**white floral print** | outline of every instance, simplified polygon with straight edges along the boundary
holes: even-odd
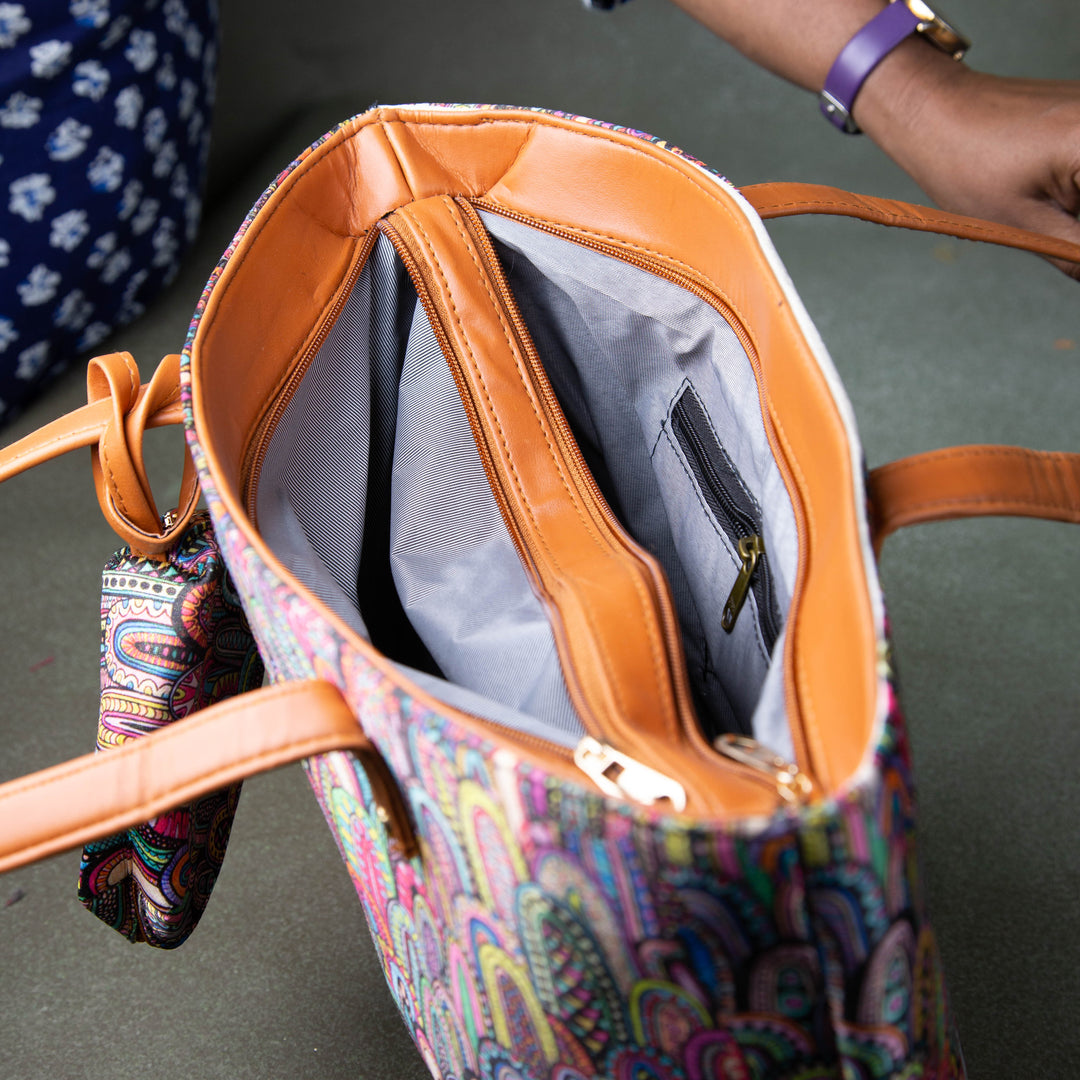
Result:
[[[163,90],[170,91],[175,88],[177,81],[174,60],[171,53],[167,53],[162,58],[156,74],[156,81],[158,86]]]
[[[109,17],[109,0],[72,0],[69,9],[72,16],[79,24],[97,29],[101,28],[107,24]]]
[[[143,106],[143,96],[137,85],[131,85],[121,90],[117,95],[115,101],[115,121],[118,126],[132,130],[137,127]]]
[[[49,175],[41,173],[34,173],[17,179],[9,185],[9,200],[8,209],[28,221],[38,221],[43,217],[45,208],[55,200],[56,194]]]
[[[128,16],[124,15],[119,17],[113,21],[101,42],[101,49],[107,50],[113,47],[126,36],[132,24],[132,19]]]
[[[168,218],[163,218],[159,223],[158,227],[152,237],[152,243],[155,250],[153,265],[158,266],[166,266],[175,261],[180,242],[176,234],[176,223]]]
[[[50,347],[48,341],[40,341],[19,354],[17,367],[15,373],[16,378],[29,381],[37,377],[44,367],[48,359]]]
[[[107,146],[102,146],[87,171],[87,176],[93,189],[97,191],[105,191],[110,192],[115,190],[122,184],[125,161],[123,156]]]
[[[141,235],[151,228],[157,219],[160,208],[159,200],[152,198],[146,198],[140,204],[136,216],[132,219],[131,226],[132,232],[136,235]]]
[[[0,108],[0,126],[11,129],[20,129],[32,127],[39,122],[43,105],[42,99],[27,94],[21,91],[15,91]]]
[[[94,311],[94,306],[80,289],[76,289],[65,296],[54,313],[54,324],[61,328],[76,331],[81,330],[88,322]]]
[[[10,254],[11,250],[9,242],[5,239],[0,239],[0,268],[8,266],[10,262]]]
[[[170,175],[178,160],[178,152],[174,142],[168,141],[162,146],[155,159],[152,168],[153,175],[157,178],[162,179]]]
[[[0,352],[5,352],[11,344],[19,338],[19,333],[15,328],[14,323],[10,318],[0,317]]]
[[[178,115],[185,120],[189,119],[195,110],[198,94],[198,86],[188,78],[181,80],[178,107]]]
[[[40,263],[34,266],[25,280],[16,287],[24,306],[30,307],[46,303],[54,297],[61,279],[61,275]]]
[[[143,190],[143,183],[138,180],[131,180],[124,187],[117,213],[119,219],[125,221],[134,214],[139,205]]]
[[[32,27],[30,19],[26,17],[23,4],[5,3],[0,3],[0,47],[8,48],[12,47],[20,36],[28,32]]]
[[[29,50],[32,74],[40,78],[52,78],[59,74],[70,60],[72,51],[71,43],[54,39],[32,46]]]
[[[156,107],[147,112],[143,122],[144,142],[146,149],[152,153],[156,153],[160,149],[168,131],[168,121],[164,109]]]
[[[152,31],[133,29],[130,35],[129,44],[124,54],[138,73],[147,72],[153,67],[157,59],[156,36]]]
[[[51,223],[50,244],[71,253],[85,239],[90,230],[86,211],[82,209],[73,209],[53,219]]]
[[[78,351],[83,352],[93,349],[111,334],[112,327],[108,324],[100,321],[96,321],[87,326],[76,347]]]
[[[127,248],[122,248],[107,259],[100,275],[102,281],[108,284],[113,284],[132,266],[132,258],[130,252]]]
[[[91,268],[99,268],[104,265],[106,259],[116,248],[118,242],[116,233],[111,232],[102,235],[95,241],[91,253],[87,259],[87,266]]]
[[[75,76],[73,83],[73,91],[80,96],[87,97],[96,102],[101,100],[107,91],[112,78],[107,70],[98,60],[88,60],[80,63],[74,68]]]
[[[92,128],[72,118],[68,118],[61,122],[48,138],[46,148],[50,158],[59,161],[71,160],[83,153],[92,134]]]

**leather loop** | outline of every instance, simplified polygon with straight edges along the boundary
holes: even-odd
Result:
[[[137,554],[157,556],[172,546],[189,522],[199,499],[199,486],[193,463],[186,452],[177,511],[166,528],[161,522],[145,470],[142,441],[145,429],[184,423],[179,384],[179,355],[173,354],[164,358],[147,387],[140,387],[138,369],[129,353],[117,353],[95,358],[89,362],[87,380],[89,404],[45,426],[0,451],[0,482],[36,465],[83,446],[93,446],[92,466],[99,503],[111,527]]]
[[[852,193],[830,186],[790,182],[776,182],[743,187],[741,193],[763,220],[806,214],[821,214],[847,216],[879,224],[935,233],[965,239],[992,243],[1080,264],[1080,245],[1045,235],[966,216],[953,214],[900,201]]]
[[[1000,515],[1034,517],[1080,524],[1080,454],[1043,452],[1019,447],[992,445],[971,445],[933,451],[904,458],[870,471],[867,489],[872,507],[874,543],[878,555],[885,538],[897,529],[908,525],[967,517]]]
[[[382,774],[373,787],[379,795],[378,814],[407,855],[416,851],[416,840],[401,796],[391,778],[390,799],[383,795],[390,772],[335,685],[314,681],[279,684],[226,700],[197,712],[180,722],[106,752],[89,754],[0,786],[0,873],[116,833],[249,776],[315,755],[343,749],[356,752],[369,772]]]

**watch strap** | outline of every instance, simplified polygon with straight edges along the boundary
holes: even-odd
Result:
[[[820,105],[823,116],[841,130],[853,135],[860,130],[852,118],[851,111],[855,99],[864,81],[883,58],[905,39],[918,29],[922,20],[901,0],[893,0],[877,15],[862,27],[845,45],[830,68],[820,95]]]

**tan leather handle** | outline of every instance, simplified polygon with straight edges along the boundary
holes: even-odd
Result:
[[[1007,246],[1080,264],[1080,245],[1025,230],[890,199],[857,194],[829,186],[791,182],[776,182],[743,187],[741,193],[764,220],[804,214],[821,214],[847,216],[875,223]]]
[[[328,682],[312,681],[280,684],[232,698],[194,713],[185,720],[104,753],[94,753],[0,785],[0,873],[116,833],[242,779],[306,757],[336,750],[349,750],[360,756],[389,829],[408,855],[415,852],[415,841],[404,802],[380,755],[371,744],[338,689]]]
[[[138,369],[129,353],[114,353],[92,359],[88,367],[88,405],[54,421],[0,451],[0,482],[78,447],[92,446],[92,464],[95,486],[103,513],[117,535],[141,555],[157,555],[171,547],[187,525],[197,505],[199,494],[197,478],[190,455],[186,454],[177,511],[166,527],[160,519],[143,463],[143,434],[147,428],[184,423],[180,398],[178,354],[165,357],[148,385],[141,387]]]
[[[897,529],[912,524],[965,517],[1001,515],[1034,517],[1080,524],[1080,454],[1045,452],[1000,445],[971,445],[933,451],[904,458],[870,471],[868,490],[873,509],[874,541],[878,553],[885,538]]]

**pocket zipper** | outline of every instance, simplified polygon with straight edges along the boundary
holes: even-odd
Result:
[[[740,612],[750,592],[754,594],[762,643],[770,657],[780,629],[772,577],[762,536],[760,507],[746,490],[732,462],[708,422],[704,410],[692,388],[687,386],[671,409],[671,421],[676,440],[688,459],[700,490],[712,513],[738,554],[741,566],[723,609],[721,626],[728,634],[733,631]]]

